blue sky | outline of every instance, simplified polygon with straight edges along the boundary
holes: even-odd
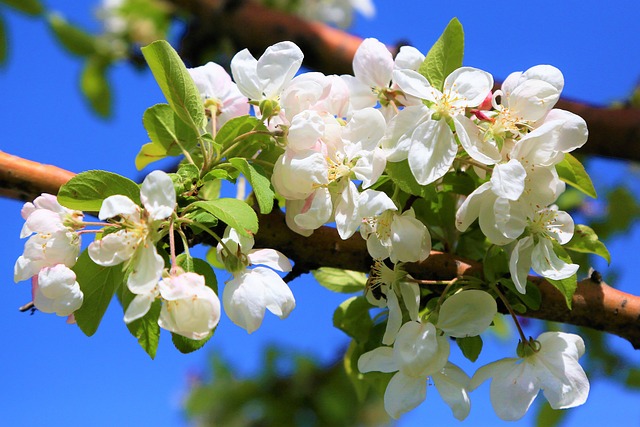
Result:
[[[6,426],[47,425],[137,426],[141,425],[184,426],[180,408],[190,374],[204,371],[209,351],[218,350],[245,373],[254,372],[261,359],[260,350],[272,342],[317,355],[320,360],[330,361],[347,343],[346,337],[330,325],[334,308],[347,297],[331,293],[305,279],[291,283],[298,305],[290,317],[282,321],[268,314],[261,329],[250,336],[223,317],[215,336],[202,351],[182,356],[173,348],[168,333],[162,336],[157,358],[151,361],[125,329],[119,305],[111,306],[97,333],[90,339],[55,315],[18,313],[17,308],[31,299],[28,283],[13,284],[13,264],[22,251],[20,202],[0,199],[4,243],[0,249],[0,275],[6,296],[0,300],[4,344],[0,356],[0,418]],[[508,1],[478,2],[432,2],[405,0],[401,2],[377,1],[378,13],[372,21],[358,20],[353,30],[358,36],[375,37],[389,44],[406,39],[425,52],[453,16],[457,16],[466,30],[466,64],[490,71],[497,79],[537,64],[550,63],[560,68],[566,77],[565,96],[601,104],[626,97],[640,76],[640,54],[636,43],[640,10],[635,1],[609,1],[606,8],[596,1],[541,1],[517,5]],[[0,150],[78,172],[88,169],[105,169],[136,179],[143,175],[135,170],[133,157],[148,138],[140,120],[145,109],[163,99],[150,74],[122,65],[113,70],[114,117],[107,121],[95,118],[84,103],[77,88],[80,63],[63,52],[42,22],[5,12],[11,47],[9,63],[0,73],[0,115],[4,124]],[[628,426],[640,421],[639,394],[628,393],[607,381],[596,381],[587,404],[571,412],[567,425],[591,425],[595,419]],[[638,227],[623,239],[608,242],[614,259],[612,266],[622,272],[617,286],[630,292],[640,292],[633,277],[625,266],[634,261],[640,242]],[[452,423],[451,413],[430,386],[426,403],[400,421],[400,426]],[[473,407],[467,425],[502,425],[490,409],[487,386],[472,394]],[[617,162],[593,162],[591,170],[595,181],[632,180],[637,190],[638,178]],[[71,20],[93,26],[90,15],[97,2],[85,2],[71,10],[66,1],[46,2],[65,13]],[[480,363],[513,354],[515,338],[506,345],[492,339]],[[610,343],[640,363],[640,358],[624,341],[612,337]],[[477,367],[457,360],[470,374]],[[517,425],[532,425],[531,415]]]

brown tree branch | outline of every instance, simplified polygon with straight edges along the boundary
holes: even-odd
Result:
[[[573,298],[573,310],[568,309],[563,295],[541,277],[529,276],[530,280],[539,288],[542,298],[541,308],[536,311],[528,311],[524,316],[588,327],[617,335],[629,341],[636,349],[640,348],[640,297],[622,292],[602,283],[597,283],[589,279],[581,281]],[[255,238],[257,247],[269,247],[279,250],[294,260],[298,267],[308,270],[324,266],[362,271],[368,271],[372,263],[367,251],[365,242],[358,234],[346,240],[340,239],[335,229],[326,226],[316,230],[311,237],[306,238],[293,232],[285,225],[283,213],[275,209],[270,215],[260,215],[260,229]],[[42,192],[56,193],[59,187],[75,174],[71,172],[41,164],[0,152],[0,179],[4,188],[0,195],[21,199],[33,199]],[[465,275],[480,275],[482,266],[478,263],[444,253],[433,251],[423,263],[407,264],[408,271],[417,279],[446,280]]]
[[[299,45],[305,54],[305,65],[313,69],[320,70],[327,74],[352,74],[352,58],[363,39],[318,22],[309,22],[294,16],[271,9],[249,0],[171,0],[178,9],[197,19],[192,21],[190,32],[183,38],[181,53],[193,63],[198,61],[201,53],[209,50],[215,42],[223,36],[231,40],[238,49],[248,48],[257,56],[269,46],[279,41],[290,40]],[[578,153],[616,158],[635,161],[640,161],[640,109],[622,109],[604,108],[580,102],[563,99],[557,104],[557,108],[566,109],[579,115],[586,120],[589,130],[589,141]]]

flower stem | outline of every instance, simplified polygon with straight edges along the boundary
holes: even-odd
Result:
[[[509,312],[516,326],[520,336],[522,343],[527,343],[528,341],[520,325],[516,314],[513,310],[505,296],[499,289],[497,286],[493,285],[492,287],[495,291]]]

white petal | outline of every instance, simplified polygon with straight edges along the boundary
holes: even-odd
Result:
[[[262,83],[259,78],[257,72],[258,61],[252,56],[248,49],[243,49],[234,56],[230,65],[233,77],[233,78],[242,94],[253,100],[261,100],[263,97],[262,93],[263,91]]]
[[[237,325],[245,329],[248,333],[252,333],[259,328],[264,317],[266,307],[265,296],[265,288],[260,276],[251,274],[252,270],[245,270],[239,274],[235,275],[233,279],[226,283],[223,294],[223,303],[224,309],[228,317]]]
[[[402,311],[397,296],[391,288],[386,294],[387,300],[388,313],[387,324],[384,335],[381,342],[385,345],[390,345],[394,342],[398,332],[402,325]]]
[[[287,272],[291,271],[292,267],[290,261],[285,255],[278,251],[273,249],[256,249],[251,251],[246,255],[252,265],[264,265],[279,271]]]
[[[410,146],[412,141],[411,137],[416,127],[431,116],[426,106],[422,105],[410,106],[403,109],[390,121],[384,135],[380,141],[380,144],[386,156],[388,161],[395,162],[401,161],[407,159]]]
[[[422,185],[426,185],[444,176],[450,168],[457,153],[457,146],[454,137],[445,120],[428,120],[417,127],[411,137],[412,141],[408,158],[410,168],[417,182]]]
[[[420,291],[419,287],[417,283],[409,282],[401,282],[399,285],[403,301],[408,312],[410,319],[414,321],[418,321],[419,311],[420,295]]]
[[[502,158],[498,149],[491,140],[485,141],[482,136],[480,128],[470,119],[462,115],[456,115],[453,120],[459,140],[461,144],[470,157],[477,161],[486,165],[492,165],[498,163]]]
[[[160,220],[170,217],[176,206],[176,193],[171,178],[163,171],[157,170],[150,173],[144,180],[141,187],[140,196],[142,202],[149,215],[152,220]]]
[[[401,70],[393,70],[393,81],[406,93],[415,97],[433,102],[435,102],[437,97],[442,96],[436,89],[431,86],[426,78],[417,72],[412,70],[405,69]]]
[[[579,267],[577,264],[569,264],[559,258],[553,249],[553,244],[549,239],[541,238],[534,247],[532,254],[532,268],[539,274],[546,278],[554,280],[559,280],[567,278],[576,273]]]
[[[378,109],[370,108],[366,108],[355,112],[343,130],[343,139],[345,143],[345,150],[349,158],[353,158],[360,151],[372,151],[378,144],[385,132],[387,126],[383,115]],[[348,150],[353,146],[356,150]]]
[[[353,235],[362,221],[362,218],[359,214],[359,193],[353,181],[349,181],[347,187],[343,190],[338,199],[334,215],[336,226],[338,233],[344,241]]]
[[[286,318],[295,307],[295,299],[288,285],[282,279],[279,275],[272,270],[262,267],[256,267],[250,272],[254,276],[259,276],[265,287],[265,300],[266,308],[272,313],[282,319]]]
[[[128,324],[138,319],[143,317],[149,310],[156,296],[155,292],[150,292],[148,293],[136,295],[129,305],[124,315],[124,322]]]
[[[140,209],[138,205],[137,205],[127,197],[123,195],[114,195],[106,198],[102,204],[98,215],[99,219],[104,220],[120,215],[134,215],[139,214]]]
[[[139,238],[135,233],[127,230],[121,230],[114,233],[106,235],[102,239],[92,242],[88,248],[88,252],[91,259],[97,264],[103,266],[113,266],[121,263],[131,258],[140,243]]]
[[[137,251],[132,260],[132,269],[127,281],[127,285],[130,291],[136,294],[147,293],[151,291],[158,283],[161,277],[164,266],[164,260],[157,252],[156,248],[153,242],[147,239]]]
[[[431,249],[431,238],[428,230],[424,224],[415,218],[412,208],[401,215],[394,215],[390,228],[391,250],[390,256],[392,262],[419,262],[427,258]]]
[[[314,230],[326,223],[331,217],[333,206],[331,195],[327,188],[322,187],[314,191],[305,202],[300,213],[294,217],[295,224],[303,229]]]
[[[358,204],[359,206],[359,216],[362,218],[372,217],[381,213],[387,210],[397,210],[397,208],[389,196],[385,193],[380,191],[368,189],[360,193]]]
[[[467,417],[470,411],[470,400],[466,388],[465,388],[470,379],[459,367],[451,363],[447,363],[446,367],[440,372],[432,375],[433,382],[445,403],[451,408],[455,418],[461,421]]]
[[[497,196],[512,200],[518,200],[524,190],[525,186],[526,171],[520,162],[515,159],[511,159],[508,163],[496,165],[493,170],[491,178],[492,190]]]
[[[301,66],[304,55],[297,45],[289,41],[284,41],[268,47],[257,63],[257,73],[262,83],[264,84],[263,91],[267,98],[272,98],[280,94],[285,86],[291,81]]]
[[[485,291],[477,290],[468,290],[460,292],[446,299],[440,309],[437,327],[450,336],[458,338],[476,336],[480,334],[489,327],[494,317],[497,313],[497,305],[493,297]]]
[[[526,290],[527,277],[531,268],[531,257],[533,250],[534,242],[532,236],[528,236],[519,240],[513,250],[510,257],[509,266],[511,277],[517,289],[520,293],[525,294]]]
[[[392,55],[385,45],[373,38],[366,38],[358,48],[354,56],[353,63],[354,76],[361,81],[370,87],[384,88],[389,86],[394,65]]]
[[[419,50],[414,47],[410,46],[401,46],[397,55],[395,59],[395,67],[398,69],[409,69],[417,71],[424,61],[425,57]]]
[[[392,347],[381,346],[361,355],[358,360],[358,369],[361,373],[365,373],[375,371],[388,373],[398,371],[398,366],[393,356],[393,351]]]
[[[493,408],[498,416],[502,419],[508,421],[513,421],[518,420],[525,415],[540,389],[540,385],[535,372],[529,363],[523,362],[518,365],[514,365],[512,369],[502,373],[494,378],[491,384],[490,391],[490,396]]]
[[[426,378],[420,377],[410,377],[405,375],[401,372],[397,372],[391,379],[386,389],[384,397],[384,404],[386,412],[393,418],[397,419],[403,414],[413,409],[425,400],[426,396]]]
[[[421,324],[421,323],[410,321],[403,325],[397,335],[394,347],[394,356],[399,363],[400,371],[410,376],[421,376],[425,377],[433,373],[441,370],[445,365],[448,359],[450,348],[449,342],[447,338],[442,336],[438,336],[434,325],[430,323]]]
[[[488,182],[481,185],[470,194],[466,198],[462,204],[458,209],[456,213],[456,228],[460,231],[466,231],[471,224],[478,218],[482,206],[486,203],[492,204],[496,197],[494,193],[491,191],[491,184]]]
[[[493,86],[493,77],[488,73],[482,70],[471,67],[461,67],[454,71],[445,79],[443,91],[445,93],[451,91],[456,93],[462,98],[455,103],[458,105],[468,107],[474,107],[480,105],[486,98]]]

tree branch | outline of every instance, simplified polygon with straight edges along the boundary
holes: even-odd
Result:
[[[541,308],[536,311],[528,311],[524,316],[588,327],[617,335],[629,341],[635,349],[640,349],[640,297],[622,292],[605,284],[588,279],[581,281],[573,298],[573,310],[568,309],[563,295],[544,279],[530,275],[530,280],[539,288],[542,298]],[[366,243],[358,234],[346,240],[341,240],[335,229],[325,226],[315,231],[311,237],[306,238],[293,232],[286,226],[283,213],[275,209],[270,215],[259,215],[260,229],[255,237],[256,247],[267,247],[279,250],[291,258],[301,268],[309,270],[324,266],[368,272],[372,264],[366,248]],[[0,183],[3,188],[0,194],[7,197],[32,200],[42,192],[57,193],[58,188],[75,174],[56,167],[45,165],[0,152]],[[408,272],[417,279],[446,280],[465,275],[479,275],[482,271],[481,264],[445,253],[432,251],[430,256],[421,263],[407,264]]]
[[[173,4],[193,18],[187,33],[182,41],[181,52],[184,59],[196,64],[203,53],[210,50],[221,37],[229,38],[238,49],[247,48],[256,56],[269,46],[283,40],[290,40],[299,45],[305,54],[305,65],[328,74],[351,74],[353,57],[363,39],[318,22],[309,22],[292,15],[271,9],[249,0],[171,0]],[[578,153],[616,158],[640,162],[640,109],[623,108],[605,108],[571,100],[561,99],[556,107],[576,113],[586,120],[589,130],[589,141]]]

